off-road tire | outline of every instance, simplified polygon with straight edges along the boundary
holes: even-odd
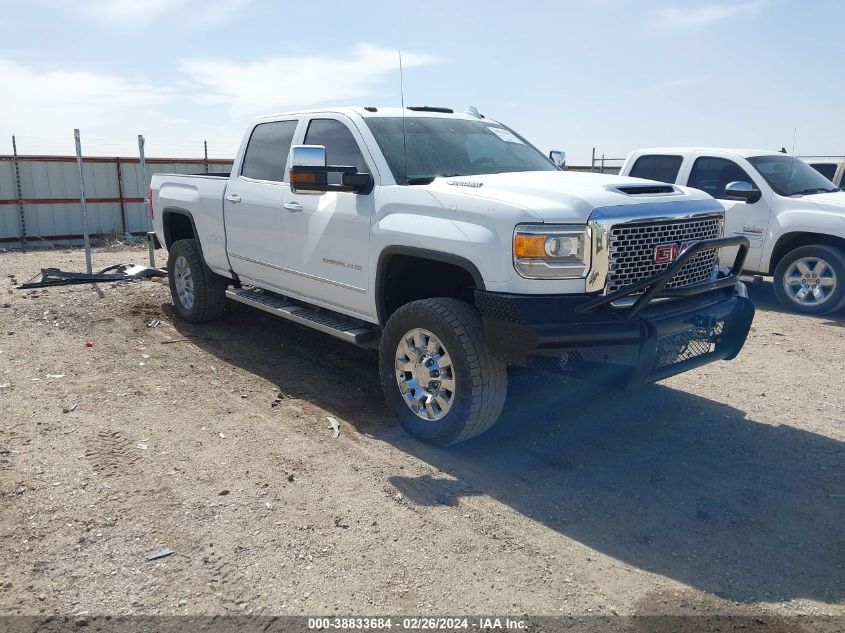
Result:
[[[408,303],[391,315],[384,329],[380,347],[380,376],[385,397],[407,431],[424,442],[436,445],[447,445],[461,442],[485,432],[496,422],[504,405],[507,389],[507,375],[505,363],[490,352],[485,342],[480,316],[473,306],[454,298],[431,298]],[[422,328],[434,334],[445,346],[453,362],[455,378],[455,390],[452,406],[443,418],[438,420],[424,420],[412,411],[406,402],[398,385],[395,367],[397,348],[402,337],[415,328]]]
[[[818,244],[799,247],[787,253],[780,259],[775,269],[773,277],[773,284],[775,295],[783,306],[791,311],[806,314],[820,315],[829,314],[845,308],[845,252],[834,246]],[[784,278],[792,263],[803,258],[820,258],[826,261],[835,274],[836,278],[836,286],[832,295],[823,303],[819,305],[801,305],[790,297],[784,287]]]
[[[228,279],[214,273],[205,265],[198,242],[194,239],[183,239],[175,242],[170,246],[167,269],[172,300],[178,314],[187,321],[196,323],[208,321],[218,318],[222,314],[225,304],[225,291],[229,283]],[[180,256],[185,258],[190,271],[193,282],[193,304],[187,307],[180,298],[177,290],[176,273],[176,263]]]

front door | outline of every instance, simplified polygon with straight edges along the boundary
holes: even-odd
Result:
[[[725,236],[742,235],[749,239],[750,247],[745,266],[746,270],[755,271],[759,269],[762,253],[762,249],[768,225],[770,200],[767,199],[768,188],[761,189],[759,184],[755,182],[745,169],[732,160],[709,156],[701,156],[696,158],[692,166],[688,180],[688,186],[703,190],[720,201],[725,209]],[[754,203],[727,198],[724,191],[728,184],[736,181],[748,182],[764,192],[763,197]],[[732,266],[738,247],[724,248],[721,253],[722,264]]]
[[[238,175],[233,174],[228,185],[224,201],[227,252],[233,269],[245,280],[261,282],[275,287],[279,285],[284,261],[284,235],[287,219],[283,206],[286,194],[291,190],[287,181],[286,165],[291,144],[299,122],[297,119],[292,119],[257,124],[250,135]]]
[[[360,194],[349,192],[291,192],[288,187],[284,204],[286,216],[285,253],[285,265],[289,273],[287,284],[292,290],[305,297],[316,296],[323,302],[344,312],[372,317],[373,302],[368,299],[368,269],[370,224],[374,209],[373,194]],[[356,166],[360,172],[373,173],[372,160],[365,159],[360,135],[344,116],[330,114],[324,114],[310,118],[303,144],[325,146],[327,165]],[[332,178],[340,174],[330,174],[330,182],[334,185]]]

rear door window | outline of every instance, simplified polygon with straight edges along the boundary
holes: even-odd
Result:
[[[673,184],[676,180],[681,166],[683,162],[683,157],[672,155],[643,155],[636,160],[629,175],[633,177],[646,179]]]
[[[833,181],[836,173],[837,167],[836,163],[811,163],[810,166],[817,171],[830,180]]]
[[[258,125],[254,129],[250,137],[245,154],[241,171],[242,176],[259,180],[282,182],[285,180],[285,168],[293,137],[297,127],[298,120],[263,123]]]
[[[687,183],[689,187],[696,188],[704,191],[715,198],[725,198],[725,187],[731,182],[740,181],[747,182],[753,185],[754,182],[745,170],[731,160],[714,157],[699,157],[694,163]]]

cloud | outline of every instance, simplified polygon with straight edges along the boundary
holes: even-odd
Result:
[[[194,98],[195,102],[206,105],[228,104],[232,117],[237,120],[258,114],[330,102],[339,103],[374,95],[382,83],[391,75],[398,75],[398,51],[367,44],[358,44],[349,55],[326,56],[310,55],[275,57],[257,61],[240,62],[235,60],[202,58],[182,60],[179,69],[193,80],[197,87]],[[405,69],[442,61],[433,56],[403,51],[403,65]]]
[[[80,70],[56,69],[41,70],[13,61],[0,58],[0,85],[4,86],[3,97],[0,101],[0,132],[4,137],[16,132],[21,137],[35,139],[48,146],[54,142],[66,152],[71,145],[73,128],[105,135],[120,135],[131,140],[137,132],[137,123],[147,117],[151,111],[172,101],[174,92],[165,88],[112,75]]]
[[[740,15],[750,15],[758,12],[767,4],[768,0],[751,0],[753,1],[728,4],[711,4],[683,7],[669,7],[655,10],[651,15],[651,30],[667,32],[687,30],[708,25],[721,20]]]
[[[130,27],[145,27],[164,16],[183,13],[187,19],[178,21],[179,25],[190,28],[219,26],[250,5],[255,0],[83,0],[74,7],[87,17],[111,26]]]

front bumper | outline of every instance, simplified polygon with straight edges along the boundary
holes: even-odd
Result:
[[[662,273],[603,297],[562,295],[516,295],[476,291],[476,304],[481,314],[488,344],[497,356],[515,364],[540,366],[580,377],[606,380],[630,386],[658,380],[718,360],[735,358],[745,342],[754,314],[754,307],[739,279],[749,242],[741,236],[702,241],[692,246]],[[701,250],[735,245],[740,247],[731,272],[704,284],[669,289],[665,286],[685,264]]]

